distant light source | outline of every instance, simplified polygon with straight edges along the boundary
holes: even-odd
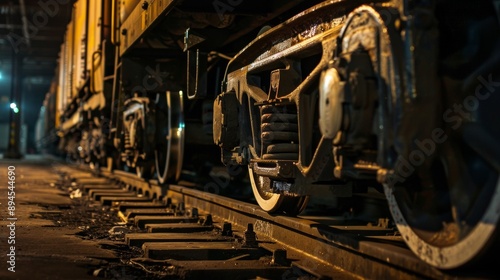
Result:
[[[3,78],[2,73],[1,71],[0,74],[0,80]]]
[[[14,112],[14,113],[18,113],[19,112],[19,108],[18,108],[16,103],[12,103],[11,102],[10,107]]]

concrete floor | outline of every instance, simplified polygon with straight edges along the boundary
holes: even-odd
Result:
[[[74,235],[80,229],[55,226],[53,221],[39,218],[41,213],[47,211],[47,205],[51,206],[70,205],[71,201],[67,195],[49,184],[57,181],[58,175],[54,173],[53,167],[58,164],[41,156],[28,155],[23,160],[14,160],[0,159],[0,217],[2,218],[0,230],[0,279],[97,279],[91,275],[93,270],[106,259],[116,258],[111,251],[100,248],[97,242],[82,239]],[[9,214],[8,204],[9,178],[7,177],[9,165],[15,167],[15,210],[14,217]],[[15,246],[15,272],[8,271],[9,263],[10,246]],[[16,217],[14,232],[8,226],[12,221],[7,218]],[[8,244],[9,235],[15,233],[15,244]]]

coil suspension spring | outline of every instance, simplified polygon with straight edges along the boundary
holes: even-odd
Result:
[[[296,106],[295,104],[274,104],[272,105],[263,105],[261,108],[261,129],[262,151],[262,159],[298,160],[299,155],[298,132],[298,118]]]
[[[124,135],[124,148],[127,149],[132,149],[132,147],[130,139],[130,132],[129,132],[125,130]]]

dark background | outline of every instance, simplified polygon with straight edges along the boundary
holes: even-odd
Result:
[[[0,0],[0,120],[0,124],[8,124],[9,120],[11,87],[11,78],[12,60],[14,56],[19,56],[21,63],[20,79],[22,91],[22,101],[19,105],[23,123],[27,125],[27,152],[34,152],[34,131],[39,112],[46,94],[49,90],[51,81],[54,78],[60,46],[63,41],[66,26],[71,17],[71,9],[75,0]],[[6,138],[8,132],[3,129],[0,133],[0,137]]]

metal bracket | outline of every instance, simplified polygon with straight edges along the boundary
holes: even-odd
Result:
[[[261,176],[273,178],[288,179],[294,179],[296,176],[296,167],[294,161],[286,160],[252,160],[250,164],[252,165],[252,169],[256,174]]]
[[[186,28],[184,39],[184,47],[183,51],[187,51],[188,50],[194,46],[206,40],[206,39],[200,36],[193,34],[190,30],[190,28],[188,28],[187,30]]]
[[[187,95],[189,99],[201,99],[206,98],[207,94],[207,54],[202,52],[198,49],[194,50],[187,50],[187,82],[188,86],[187,91]]]

